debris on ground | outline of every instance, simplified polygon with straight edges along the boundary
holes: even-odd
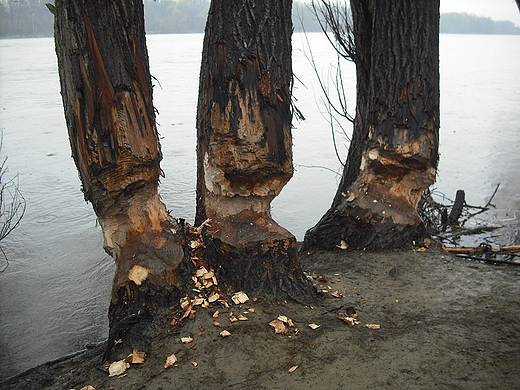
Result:
[[[177,358],[175,354],[173,353],[168,355],[167,356],[166,361],[164,367],[165,369],[170,367],[174,365],[177,361]]]

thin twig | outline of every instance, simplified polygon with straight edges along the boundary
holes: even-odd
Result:
[[[340,176],[342,175],[338,172],[330,168],[324,166],[312,165],[295,164],[296,166],[308,168],[315,168],[324,169],[330,171],[334,173],[338,176]]]

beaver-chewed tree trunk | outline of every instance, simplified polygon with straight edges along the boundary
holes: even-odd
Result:
[[[422,193],[435,181],[438,156],[439,105],[439,28],[439,1],[396,0],[383,2],[375,0],[351,0],[352,7],[355,48],[353,55],[357,72],[357,101],[353,135],[341,182],[331,207],[316,225],[306,232],[304,250],[313,247],[332,249],[344,242],[351,248],[369,249],[395,248],[410,245],[428,234],[418,214],[417,208]]]
[[[300,301],[308,301],[313,295],[300,268],[295,237],[271,218],[270,203],[292,176],[291,99],[292,77],[291,48],[292,25],[291,18],[292,0],[267,0],[262,2],[247,0],[212,0],[206,27],[200,80],[197,125],[198,144],[197,151],[198,163],[197,208],[196,223],[212,220],[206,231],[208,259],[218,272],[220,280],[246,292],[284,297],[288,295]]]
[[[105,249],[115,259],[117,266],[109,315],[110,325],[109,350],[114,339],[124,339],[118,348],[126,351],[134,347],[142,347],[147,335],[139,336],[152,321],[157,311],[179,303],[179,275],[184,253],[176,222],[168,213],[158,194],[161,155],[156,128],[152,96],[152,89],[145,38],[142,0],[57,0],[55,4],[55,37],[63,102],[73,157],[78,169],[86,199],[91,202],[103,231]]]

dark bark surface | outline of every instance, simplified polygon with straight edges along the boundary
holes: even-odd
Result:
[[[211,228],[206,230],[206,239],[211,252],[207,261],[213,261],[221,280],[250,292],[278,294],[283,290],[295,299],[306,300],[300,293],[307,284],[299,265],[294,236],[271,219],[270,203],[292,176],[291,99],[292,78],[291,45],[292,26],[291,17],[292,0],[240,1],[213,0],[211,4],[205,34],[200,81],[197,123],[197,147],[198,167],[196,224],[211,218]],[[300,289],[294,288],[299,283]]]
[[[91,202],[103,231],[105,249],[116,261],[117,267],[109,316],[110,324],[110,341],[123,338],[123,343],[118,347],[126,351],[147,339],[139,336],[148,328],[163,307],[178,306],[180,291],[178,287],[185,257],[182,240],[176,233],[178,229],[177,223],[170,217],[158,193],[161,153],[157,135],[147,52],[145,42],[143,5],[141,0],[88,1],[76,0],[57,0],[55,4],[55,36],[63,101],[73,157],[78,169],[86,199]]]
[[[353,136],[342,178],[331,207],[318,223],[306,233],[304,248],[316,247],[332,249],[344,242],[351,248],[378,249],[410,245],[428,234],[417,212],[418,205],[422,192],[435,181],[438,156],[439,104],[439,2],[400,0],[389,2],[380,2],[373,0],[351,0],[355,45],[354,59],[357,72],[357,97]]]

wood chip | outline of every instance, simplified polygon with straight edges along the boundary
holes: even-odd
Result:
[[[216,310],[212,316],[214,318],[218,318],[220,313],[219,313],[218,309],[217,312]]]
[[[230,313],[228,317],[230,322],[237,322],[238,320],[234,315],[233,313]]]
[[[340,319],[341,319],[348,324],[353,326],[356,325],[361,324],[361,322],[356,318],[358,317],[353,315],[351,316],[340,317]]]
[[[219,299],[218,302],[222,304],[225,308],[229,308],[230,307],[228,303],[225,299]]]
[[[95,388],[93,386],[89,385],[83,387],[79,390],[95,390]]]
[[[318,325],[316,324],[312,323],[308,325],[312,330],[314,330],[320,327],[322,325]]]
[[[130,366],[131,365],[125,361],[127,360],[122,360],[111,363],[109,367],[109,377],[117,376],[123,374]]]
[[[238,320],[243,321],[249,321],[249,318],[246,317],[242,315],[239,315]]]
[[[173,354],[167,355],[166,361],[164,367],[165,369],[170,367],[174,365],[177,361],[175,354],[171,353]]]
[[[191,301],[189,297],[187,296],[182,298],[181,297],[180,304],[181,308],[185,311],[190,307],[191,303]]]
[[[208,302],[211,303],[215,302],[216,301],[220,298],[220,294],[215,292],[216,293],[211,294],[208,298]]]
[[[189,337],[182,337],[181,336],[180,341],[183,343],[187,344],[193,342],[193,338],[188,336]]]
[[[366,327],[370,329],[374,329],[377,330],[381,328],[382,327],[378,324],[366,324]]]
[[[132,353],[133,354],[128,355],[128,356],[125,360],[129,363],[135,364],[139,364],[144,363],[145,360],[147,355],[146,356],[146,352],[144,352],[138,351],[134,349]]]
[[[138,265],[134,265],[130,270],[128,275],[128,279],[132,281],[137,285],[141,285],[143,281],[147,278],[149,274],[149,270],[146,268],[142,266]]]
[[[195,249],[203,245],[204,244],[200,241],[196,241],[194,240],[190,242],[190,247],[193,249]]]
[[[196,277],[200,278],[208,272],[206,268],[205,267],[201,267],[198,269],[197,270],[195,274]]]
[[[280,317],[279,315],[277,319],[283,322],[289,326],[292,327],[294,327],[294,322],[289,318],[287,316],[281,315]]]
[[[293,373],[299,366],[300,365],[294,365],[296,366],[292,366],[288,371],[289,373]]]
[[[213,326],[217,327],[221,327],[221,324],[219,322],[215,321],[213,322]]]
[[[220,332],[220,336],[223,337],[227,337],[231,335],[232,334],[228,331],[226,330],[222,330],[224,331]]]
[[[339,290],[334,291],[336,292],[331,293],[331,295],[338,298],[342,298],[343,296],[339,291]]]
[[[241,304],[245,303],[249,301],[249,297],[243,292],[238,292],[232,296],[232,299],[235,304]]]
[[[341,240],[340,243],[340,245],[337,245],[337,247],[343,250],[349,249],[347,248],[349,247],[348,244],[343,240]]]
[[[269,323],[270,326],[274,328],[276,334],[287,334],[289,331],[285,325],[284,322],[278,319],[275,319]]]
[[[187,309],[181,319],[188,318],[186,317],[191,317],[193,312],[195,311],[191,310],[192,306],[191,304],[188,309],[188,311]]]
[[[357,196],[353,193],[348,192],[349,194],[348,198],[347,199],[348,202],[352,202],[356,197]],[[343,193],[342,194],[343,196],[347,196]]]
[[[192,361],[191,364],[195,367],[199,366],[198,365],[198,363],[194,361]]]

